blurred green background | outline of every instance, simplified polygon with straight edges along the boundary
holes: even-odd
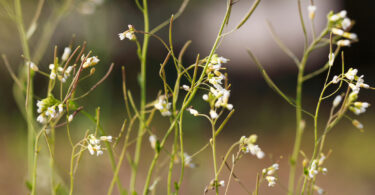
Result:
[[[261,194],[284,194],[286,189],[289,169],[288,158],[293,147],[295,118],[294,108],[289,105],[276,94],[266,85],[259,72],[246,53],[246,48],[251,48],[264,64],[271,77],[289,96],[293,97],[295,92],[296,70],[294,64],[277,47],[267,29],[266,20],[271,21],[281,38],[299,57],[303,50],[303,36],[298,20],[297,2],[288,0],[264,0],[243,28],[227,37],[220,46],[218,53],[231,60],[226,66],[232,87],[231,102],[235,106],[236,112],[218,139],[219,156],[222,156],[229,146],[243,135],[258,134],[260,147],[266,152],[267,158],[260,160],[247,156],[239,162],[235,172],[250,191],[254,189],[256,174],[276,161],[280,163],[280,185],[274,188],[268,188],[264,183],[261,188]],[[98,6],[93,14],[79,14],[79,3],[75,4],[68,15],[58,24],[57,29],[48,45],[48,49],[39,66],[46,69],[52,58],[54,45],[58,45],[61,53],[75,33],[77,45],[87,40],[89,49],[101,59],[94,77],[85,83],[78,91],[84,92],[104,74],[112,61],[116,64],[115,68],[110,77],[81,103],[87,112],[94,113],[97,106],[101,106],[101,116],[103,127],[113,135],[118,134],[126,113],[122,98],[121,79],[121,66],[126,66],[128,86],[137,100],[139,92],[137,77],[139,70],[139,62],[136,55],[136,47],[132,42],[119,40],[117,34],[126,30],[128,24],[133,24],[136,29],[143,29],[142,16],[132,1],[106,0],[102,5]],[[319,176],[318,185],[326,190],[328,194],[375,194],[375,131],[375,111],[371,106],[365,115],[357,117],[365,126],[365,132],[361,133],[352,126],[350,121],[344,120],[328,135],[326,150],[331,149],[333,153],[326,162],[328,172],[326,176]],[[0,194],[26,194],[26,125],[13,99],[12,92],[13,82],[2,62],[0,64]],[[325,24],[326,13],[330,10],[338,11],[345,8],[350,18],[355,20],[356,24],[352,31],[359,35],[359,42],[345,49],[345,62],[348,67],[355,67],[359,69],[359,75],[364,74],[366,83],[374,86],[375,70],[373,60],[375,55],[374,38],[375,2],[342,0],[330,1],[316,0],[317,12],[317,29],[321,29]],[[175,47],[177,52],[188,39],[193,41],[184,58],[185,65],[193,63],[197,54],[207,55],[216,35],[225,10],[225,0],[191,0],[182,16],[175,21],[173,33]],[[112,176],[108,159],[92,157],[85,154],[77,175],[76,194],[105,194]],[[187,170],[181,194],[201,194],[213,176],[211,154],[208,148],[193,160],[200,166]],[[16,27],[7,16],[0,15],[0,53],[8,55],[13,69],[17,71],[22,60],[20,44]],[[154,100],[163,83],[158,76],[159,67],[167,53],[158,41],[151,39],[148,60],[147,85],[148,101]],[[185,150],[189,153],[194,153],[207,143],[211,132],[207,121],[186,116],[185,129]],[[149,5],[152,28],[166,19],[179,8],[182,0],[152,0]],[[68,184],[68,158],[70,151],[64,128],[57,130],[56,163],[63,180]],[[305,83],[303,104],[306,110],[313,111],[323,83],[324,74]],[[72,127],[73,138],[79,139],[87,129],[92,129],[96,126],[83,116],[78,115]],[[241,0],[235,5],[228,29],[234,26],[251,5],[251,1]],[[323,65],[327,59],[328,49],[323,49],[312,54],[307,70],[312,71]],[[146,170],[152,154],[146,139],[137,187],[142,188]],[[312,129],[313,120],[305,115],[307,126],[302,149],[310,156],[313,144]],[[29,23],[37,3],[37,0],[24,0],[23,5],[25,24]],[[168,124],[166,119],[158,116],[152,127],[157,135],[163,133]],[[43,96],[47,87],[45,78],[37,76],[35,85],[36,93]],[[360,100],[375,104],[375,94],[371,91],[361,90]],[[53,3],[47,0],[40,20],[40,24],[46,21]],[[208,112],[208,108],[199,97],[192,103],[200,112]],[[246,194],[237,183],[232,181],[230,194]],[[126,162],[120,174],[124,182],[129,181],[129,166]],[[329,99],[322,110],[322,124],[333,99]],[[164,194],[165,175],[156,194]],[[43,181],[43,170],[39,170],[41,185],[48,185],[48,181]],[[171,83],[174,77],[172,69],[166,69]],[[340,72],[340,60],[333,69],[334,74]],[[157,34],[167,39],[167,30],[164,29]],[[30,44],[32,49],[37,40],[31,39]],[[227,171],[220,178],[227,179]],[[303,1],[303,7],[307,6],[308,1]],[[34,33],[42,33],[40,29]]]

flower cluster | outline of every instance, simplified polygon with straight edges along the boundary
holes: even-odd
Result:
[[[279,169],[279,165],[278,163],[274,163],[273,165],[267,168],[265,168],[262,170],[263,178],[264,176],[265,180],[267,180],[269,188],[270,187],[274,187],[276,185],[277,177],[275,175],[276,171]]]
[[[240,149],[245,153],[250,153],[255,156],[259,159],[260,159],[264,158],[265,154],[260,148],[257,144],[256,146],[255,144],[257,140],[257,135],[253,134],[248,137],[242,136],[240,140]]]
[[[223,80],[227,79],[226,78],[224,74],[219,71],[225,68],[222,68],[222,64],[227,63],[229,60],[223,57],[217,57],[219,56],[215,53],[212,57],[210,62],[206,70],[208,83],[211,84],[209,93],[203,95],[203,99],[208,102],[209,102],[211,107],[210,114],[211,118],[214,119],[218,118],[218,113],[217,115],[216,109],[221,107],[226,109],[231,110],[233,109],[233,105],[228,103],[230,92],[224,85],[223,87]]]
[[[130,23],[128,26],[128,30],[127,30],[123,32],[118,34],[120,39],[120,40],[124,40],[126,38],[130,40],[136,40],[136,37],[134,33],[135,29],[134,28]]]
[[[310,179],[312,179],[320,172],[324,174],[326,174],[328,170],[327,169],[327,168],[322,167],[324,162],[326,158],[326,157],[322,152],[319,159],[317,159],[313,160],[311,164],[309,169],[308,170],[308,175]]]
[[[338,13],[334,14],[332,12],[328,14],[329,26],[332,33],[337,36],[345,38],[341,40],[337,41],[337,45],[342,46],[350,46],[351,42],[351,41],[355,41],[358,39],[356,34],[348,32],[353,24],[353,22],[347,16],[346,17],[347,13],[344,9]]]
[[[64,68],[59,66],[55,66],[54,64],[50,64],[49,67],[49,68],[51,71],[49,76],[51,80],[55,80],[57,76],[57,78],[62,82],[65,83],[67,79],[68,79],[71,74],[72,69],[73,71],[73,66],[68,66],[65,70]]]
[[[101,136],[98,140],[95,135],[91,134],[87,137],[87,148],[90,154],[93,155],[96,153],[97,156],[99,156],[103,154],[103,151],[100,144],[102,142],[100,141],[105,141],[112,142],[112,136]]]
[[[348,106],[349,110],[353,112],[354,114],[358,115],[364,113],[366,110],[370,105],[369,103],[356,101],[361,88],[367,89],[371,87],[369,85],[365,83],[364,79],[364,75],[359,76],[357,75],[358,71],[357,69],[350,68],[345,74],[337,76],[334,76],[331,82],[334,84],[336,84],[341,81],[343,81],[347,82],[351,90],[351,92],[348,97],[348,101],[345,104],[345,106]],[[334,108],[335,107],[339,105],[342,99],[342,96],[338,96],[334,99],[333,104]],[[363,125],[356,120],[354,120],[353,123],[357,128],[362,129]]]
[[[47,124],[50,120],[58,118],[64,112],[64,108],[63,104],[56,99],[52,96],[50,96],[42,100],[38,100],[36,106],[37,104],[37,111],[39,114],[38,118],[37,116],[37,121],[42,124]]]
[[[160,111],[162,116],[171,116],[171,114],[172,114],[170,110],[171,108],[171,103],[166,101],[168,100],[164,97],[166,96],[159,96],[159,98],[158,99],[154,105],[155,108]]]

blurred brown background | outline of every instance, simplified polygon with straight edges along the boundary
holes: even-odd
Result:
[[[266,19],[273,24],[279,36],[297,56],[301,56],[303,49],[303,35],[298,19],[297,2],[289,0],[263,0],[251,19],[238,31],[225,38],[217,53],[231,60],[226,66],[232,87],[231,102],[237,110],[234,116],[218,139],[219,156],[223,155],[230,145],[243,135],[258,134],[260,147],[266,152],[267,158],[259,161],[250,155],[240,161],[235,172],[250,191],[254,189],[256,173],[275,162],[280,161],[280,184],[271,189],[262,183],[261,194],[285,194],[289,170],[288,159],[294,142],[295,118],[294,109],[283,100],[266,85],[259,72],[246,53],[246,48],[251,48],[265,66],[271,77],[289,96],[293,97],[295,92],[296,66],[275,44],[267,27]],[[79,14],[77,6],[73,8],[68,16],[59,24],[50,44],[48,52],[39,65],[46,69],[53,56],[52,52],[55,44],[61,49],[68,45],[73,33],[78,43],[88,41],[88,47],[102,60],[97,67],[96,80],[105,72],[110,61],[117,65],[111,76],[84,101],[80,102],[88,112],[94,113],[94,109],[99,105],[102,110],[102,125],[115,136],[118,132],[125,114],[122,98],[120,66],[124,65],[127,69],[127,79],[129,87],[137,97],[139,91],[137,80],[139,65],[134,44],[128,41],[119,41],[117,34],[127,29],[127,24],[133,24],[136,29],[143,29],[142,16],[133,1],[107,0],[90,15]],[[370,107],[366,114],[357,117],[365,126],[365,132],[361,133],[352,126],[350,121],[344,120],[330,133],[327,140],[326,149],[332,149],[333,153],[326,163],[328,170],[327,176],[320,176],[317,184],[331,194],[349,195],[354,194],[375,194],[375,133],[374,108]],[[26,160],[26,125],[12,97],[13,82],[1,61],[0,75],[0,194],[25,194]],[[324,27],[328,11],[346,9],[350,18],[357,22],[352,31],[358,34],[359,42],[344,50],[346,66],[359,68],[359,74],[365,74],[365,82],[375,87],[375,71],[373,59],[375,53],[374,40],[375,2],[342,0],[328,1],[316,0],[317,10],[316,24],[318,31]],[[184,58],[185,64],[193,63],[196,55],[207,56],[213,43],[225,11],[225,0],[191,0],[184,13],[174,24],[174,47],[178,51],[188,39],[193,41]],[[86,154],[82,161],[81,168],[77,173],[76,194],[105,194],[112,175],[107,158],[94,158]],[[200,165],[195,169],[187,169],[181,194],[201,194],[213,176],[211,154],[208,148],[193,161]],[[22,60],[16,27],[8,18],[0,16],[0,53],[7,54],[15,71],[19,65]],[[148,100],[152,101],[163,84],[158,76],[159,65],[167,53],[158,41],[151,39],[148,60]],[[206,143],[210,136],[209,124],[205,121],[188,116],[185,128],[185,150],[189,153],[194,153]],[[149,3],[151,27],[155,26],[175,13],[182,0],[154,0]],[[64,181],[68,183],[68,162],[66,157],[71,154],[64,130],[57,133],[57,164]],[[307,81],[304,87],[304,96],[303,103],[306,110],[314,110],[324,76]],[[306,71],[312,71],[322,66],[327,60],[328,49],[322,49],[312,54]],[[87,130],[96,126],[83,116],[78,116],[73,125],[73,137],[78,138]],[[234,6],[229,28],[234,26],[250,6],[252,1],[241,0]],[[305,116],[307,126],[302,149],[310,156],[313,142],[311,117]],[[37,0],[24,0],[23,5],[25,23],[28,23],[36,4]],[[375,94],[371,91],[361,90],[360,100],[375,104]],[[146,139],[144,148],[144,157],[141,166],[147,168],[152,154]],[[46,86],[44,80],[37,76],[35,86],[37,93],[42,94]],[[156,133],[165,131],[165,118],[158,117],[155,126]],[[231,194],[246,194],[236,182],[231,182]],[[207,106],[198,97],[193,104],[200,111],[209,111]],[[129,177],[128,165],[124,165],[121,175],[125,183]],[[40,22],[45,21],[49,11],[50,2],[47,1]],[[142,167],[138,182],[141,189],[146,172]],[[165,194],[163,177],[156,194]],[[167,38],[167,30],[164,29],[158,33],[162,38]],[[333,70],[334,74],[340,71],[339,60]],[[322,110],[322,121],[327,116],[328,108]],[[82,91],[90,87],[90,82],[87,82]],[[219,178],[227,179],[227,171]],[[303,8],[307,7],[308,1],[303,0]],[[169,71],[171,83],[173,78],[173,71]],[[332,100],[327,100],[326,108],[330,106]]]

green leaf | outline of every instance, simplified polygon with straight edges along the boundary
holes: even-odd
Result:
[[[30,181],[26,181],[25,184],[27,188],[27,189],[31,191],[32,189],[32,183]]]

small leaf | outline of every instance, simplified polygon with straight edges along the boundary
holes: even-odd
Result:
[[[174,182],[174,186],[176,191],[179,190],[179,184],[176,182]]]
[[[27,189],[31,191],[32,189],[32,185],[30,181],[26,181],[25,184],[27,188]]]

